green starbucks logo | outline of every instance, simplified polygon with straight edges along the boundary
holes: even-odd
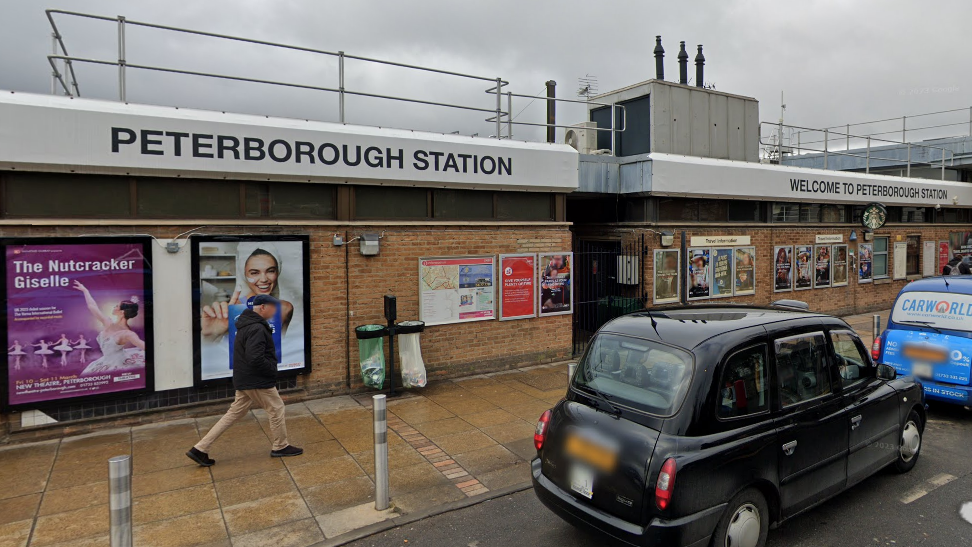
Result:
[[[887,220],[887,210],[885,206],[879,203],[872,203],[867,205],[862,214],[862,225],[867,228],[874,230],[883,227]]]

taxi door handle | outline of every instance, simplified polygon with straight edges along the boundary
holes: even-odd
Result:
[[[858,415],[851,418],[851,428],[852,430],[856,430],[860,425],[862,420],[862,415]]]
[[[792,441],[785,443],[782,447],[783,451],[786,456],[791,456],[794,452],[797,445],[797,441]]]

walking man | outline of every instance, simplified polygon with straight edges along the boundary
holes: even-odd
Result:
[[[271,457],[301,456],[303,449],[288,444],[285,420],[285,406],[276,388],[277,368],[276,352],[271,329],[267,320],[274,317],[280,305],[277,299],[268,295],[258,295],[253,299],[252,308],[244,311],[234,322],[237,329],[233,350],[233,383],[236,390],[236,396],[228,411],[213,427],[186,455],[201,466],[212,466],[216,462],[208,456],[208,451],[213,442],[235,422],[245,416],[254,405],[268,412],[272,441]]]

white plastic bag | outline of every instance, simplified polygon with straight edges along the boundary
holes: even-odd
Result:
[[[422,358],[419,338],[421,334],[417,333],[401,334],[398,335],[399,349],[401,364],[402,386],[406,388],[417,387],[425,387],[427,383],[427,377],[424,362]]]

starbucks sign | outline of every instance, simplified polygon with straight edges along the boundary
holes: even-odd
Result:
[[[887,220],[887,210],[885,206],[879,203],[870,203],[865,208],[862,214],[862,225],[867,228],[874,230],[883,227]]]

